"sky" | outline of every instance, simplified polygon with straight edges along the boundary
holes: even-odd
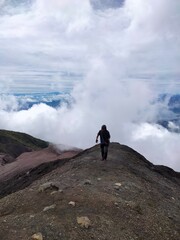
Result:
[[[167,105],[153,102],[161,93],[180,94],[180,30],[179,26],[180,20],[180,0],[128,0],[124,1],[66,0],[50,0],[12,1],[0,0],[0,128],[25,132],[37,137],[56,143],[60,143],[83,148],[89,147],[95,144],[95,137],[102,124],[106,124],[111,134],[111,141],[116,141],[134,148],[155,164],[166,165],[180,171],[180,135],[169,131],[155,123],[158,115],[162,110],[168,112]],[[65,104],[56,109],[42,103],[38,104],[27,110],[18,110],[18,100],[12,93],[45,93],[52,92],[70,93],[71,107]]]

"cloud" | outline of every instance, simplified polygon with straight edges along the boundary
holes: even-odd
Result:
[[[132,146],[142,152],[146,153],[146,158],[151,159],[153,159],[153,162],[159,165],[161,164],[162,165],[169,166],[178,171],[180,170],[180,166],[179,161],[180,152],[179,148],[180,138],[179,134],[169,132],[168,130],[163,128],[160,126],[155,124],[151,125],[152,124],[143,123],[143,124],[136,126],[132,132],[132,136],[131,141]]]
[[[102,93],[94,90],[90,91],[88,85],[88,92],[82,92],[80,88],[75,90],[74,95],[75,103],[70,107],[64,104],[60,108],[55,109],[44,104],[37,104],[27,110],[19,111],[13,111],[9,112],[6,110],[0,110],[0,124],[1,128],[14,130],[28,133],[32,135],[46,140],[56,144],[62,144],[76,147],[85,148],[89,147],[95,144],[95,138],[98,131],[102,124],[106,123],[111,134],[111,141],[116,141],[134,148],[155,164],[166,165],[174,169],[178,170],[180,169],[179,160],[179,146],[180,136],[179,134],[171,133],[169,131],[158,125],[145,123],[149,116],[154,117],[156,116],[158,109],[154,109],[150,106],[149,99],[151,95],[148,88],[144,91],[142,95],[139,93],[137,98],[129,91],[134,89],[131,87],[117,88],[120,98],[116,97],[114,98],[111,92],[113,89],[104,88]],[[15,99],[9,97],[8,102],[9,105],[16,106]],[[149,95],[148,97],[144,97],[145,93]],[[128,98],[128,94],[133,97]],[[114,94],[118,95],[115,91]]]
[[[93,7],[97,10],[101,10],[111,8],[118,8],[122,7],[125,1],[126,0],[90,0],[91,3]]]
[[[27,10],[21,11],[16,8],[16,14],[9,15],[5,14],[0,16],[0,69],[1,73],[0,82],[1,92],[41,92],[71,90],[72,106],[63,105],[56,110],[44,104],[35,105],[28,110],[18,111],[18,102],[14,97],[0,98],[0,127],[15,130],[26,132],[49,141],[79,147],[88,147],[94,144],[95,135],[103,123],[107,124],[112,136],[112,140],[127,144],[139,151],[152,161],[159,164],[166,164],[180,170],[178,163],[178,149],[179,135],[170,133],[156,125],[146,125],[145,122],[155,122],[162,106],[158,104],[152,104],[159,94],[167,92],[174,93],[179,93],[179,63],[180,55],[179,51],[180,37],[178,24],[180,20],[179,10],[180,6],[179,0],[162,0],[158,1],[152,0],[126,0],[122,8],[108,8],[98,11],[93,8],[88,0],[49,1],[43,0],[37,0]]]
[[[51,82],[54,77],[59,80],[56,82],[62,82],[62,78],[56,78],[60,71],[73,72],[81,74],[86,74],[91,65],[92,59],[101,58],[119,66],[125,74],[134,75],[139,77],[140,73],[146,78],[150,78],[150,81],[164,82],[163,75],[172,74],[179,75],[179,33],[178,21],[180,21],[179,12],[179,1],[158,1],[126,0],[123,8],[108,9],[104,11],[95,11],[91,6],[89,1],[76,0],[60,1],[55,0],[51,1],[40,0],[33,2],[32,6],[27,8],[23,11],[19,12],[18,7],[14,8],[14,14],[0,16],[0,65],[1,73],[5,75],[7,79],[13,80],[14,84],[11,88],[13,92],[14,85],[19,84],[19,72],[24,73],[24,84],[26,87],[26,72],[32,72],[31,79],[36,79],[36,82],[42,84],[43,78],[39,77],[39,73],[49,70],[51,76],[47,81]],[[48,91],[48,84],[46,88]]]

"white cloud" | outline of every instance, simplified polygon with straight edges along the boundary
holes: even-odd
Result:
[[[168,166],[178,171],[180,171],[180,166],[179,162],[180,158],[180,151],[179,147],[180,141],[180,135],[175,133],[172,133],[158,125],[151,125],[146,123],[135,127],[132,133],[131,143],[134,148],[145,154],[146,158],[151,159],[152,159],[155,164]]]
[[[38,71],[48,70],[53,71],[55,75],[60,71],[73,71],[81,73],[86,73],[91,66],[91,59],[100,58],[104,60],[112,60],[111,64],[119,65],[119,72],[123,72],[130,75],[143,73],[148,76],[153,76],[159,82],[164,82],[164,79],[158,79],[163,74],[179,74],[179,53],[180,37],[178,23],[180,21],[179,12],[180,4],[178,0],[173,1],[165,0],[158,1],[142,0],[127,0],[123,8],[109,9],[103,12],[95,11],[91,6],[88,0],[64,1],[55,0],[51,1],[40,0],[35,2],[29,10],[12,15],[4,15],[0,16],[0,65],[5,67],[1,69],[1,73],[7,74],[7,79],[10,78],[16,83],[18,83],[18,71],[36,71],[37,75],[37,81],[42,83],[42,79],[38,77]],[[26,83],[26,79],[24,79],[24,86]]]
[[[133,97],[134,95],[128,99],[128,92],[130,97],[131,95],[130,89],[127,87],[116,86],[119,97],[113,97],[112,93],[113,89],[104,88],[102,92],[92,89],[88,86],[89,91],[84,87],[83,87],[87,92],[82,92],[81,88],[77,89],[74,94],[76,102],[69,109],[65,104],[56,110],[44,104],[34,105],[31,109],[22,111],[15,112],[0,111],[0,126],[2,128],[25,132],[35,136],[57,144],[63,144],[82,148],[86,148],[95,144],[95,138],[98,131],[102,124],[106,123],[109,129],[112,137],[111,140],[126,144],[143,154],[146,158],[156,164],[162,165],[166,165],[180,171],[179,158],[179,150],[180,136],[179,134],[171,133],[159,125],[155,125],[144,123],[149,117],[155,117],[157,113],[153,108],[152,112],[149,103],[149,97],[144,97],[144,91],[139,93],[137,98]],[[9,99],[8,103],[14,104],[14,98]],[[116,92],[113,93],[117,96]]]
[[[75,101],[72,107],[63,106],[56,110],[43,104],[37,105],[26,111],[6,111],[11,105],[13,109],[17,109],[17,103],[14,98],[0,99],[0,127],[15,130],[27,132],[35,136],[57,143],[61,143],[79,147],[87,147],[93,145],[96,133],[102,124],[107,124],[112,135],[112,140],[127,144],[135,148],[155,163],[164,164],[180,169],[177,163],[178,159],[178,149],[179,135],[174,134],[150,125],[142,125],[147,121],[155,121],[159,111],[163,106],[159,104],[151,105],[159,93],[170,92],[179,93],[179,79],[180,73],[179,69],[180,57],[179,49],[180,43],[180,33],[178,24],[180,20],[180,4],[179,0],[172,1],[168,0],[126,0],[124,7],[115,9],[107,9],[103,12],[94,10],[88,0],[67,0],[59,1],[37,0],[30,9],[13,15],[0,15],[0,92],[27,91],[40,91],[58,91],[68,87],[73,89],[71,94]]]

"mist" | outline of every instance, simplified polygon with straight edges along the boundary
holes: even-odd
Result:
[[[86,0],[54,0],[50,1],[39,0],[26,4],[14,7],[9,3],[0,16],[0,93],[0,128],[21,131],[57,144],[63,144],[82,148],[86,148],[95,144],[95,137],[102,124],[106,124],[111,134],[111,141],[116,141],[134,148],[155,164],[167,165],[176,170],[180,170],[179,155],[180,135],[169,131],[155,123],[158,115],[162,108],[166,109],[168,106],[153,102],[162,93],[180,93],[179,76],[180,53],[179,49],[180,43],[180,4],[179,0],[172,1],[168,0],[131,0],[121,1],[120,5],[102,5],[95,5]],[[54,92],[52,91],[66,92],[70,93],[71,106],[64,103],[57,108],[53,108],[41,103],[37,104],[26,110],[19,110],[18,102],[13,93]],[[1,5],[6,2],[2,1]]]

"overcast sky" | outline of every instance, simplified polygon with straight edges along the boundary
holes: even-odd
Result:
[[[107,0],[106,6],[100,7],[100,1],[95,5],[86,0],[55,0],[21,1],[29,4],[21,4],[12,8],[11,4],[4,6],[8,2],[0,0],[1,9],[0,22],[0,92],[6,93],[21,92],[46,92],[61,91],[70,92],[75,104],[69,109],[66,105],[57,110],[42,104],[25,111],[17,111],[8,112],[6,106],[16,109],[18,103],[13,96],[3,96],[0,100],[0,127],[14,130],[23,131],[53,142],[67,144],[80,147],[88,147],[93,145],[95,136],[101,125],[105,123],[111,132],[113,141],[117,141],[131,146],[142,153],[150,160],[156,163],[170,166],[180,170],[179,161],[180,152],[179,147],[180,140],[179,135],[171,133],[156,125],[149,124],[146,122],[155,122],[158,113],[164,106],[158,104],[153,106],[152,103],[159,93],[180,93],[180,53],[179,49],[180,43],[180,0],[126,0],[122,6],[115,1],[112,7]]]

